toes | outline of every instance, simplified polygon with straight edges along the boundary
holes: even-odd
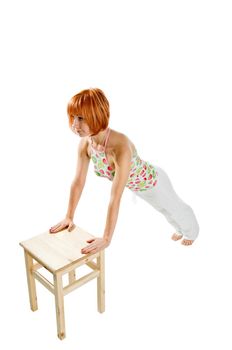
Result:
[[[182,244],[188,246],[188,245],[192,245],[193,241],[194,240],[191,240],[183,239],[181,243]]]
[[[171,238],[172,240],[176,241],[182,238],[183,235],[179,233],[174,233]]]

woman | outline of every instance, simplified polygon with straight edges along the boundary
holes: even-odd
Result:
[[[71,98],[67,109],[69,120],[69,124],[73,132],[80,136],[81,138],[78,148],[78,156],[76,174],[71,186],[69,202],[67,213],[64,219],[50,229],[50,233],[56,233],[66,228],[71,231],[74,226],[73,220],[75,211],[84,187],[90,159],[93,161],[95,173],[99,176],[106,177],[112,181],[112,185],[105,226],[103,237],[94,239],[87,241],[88,245],[80,251],[84,254],[94,253],[106,248],[110,244],[117,220],[121,198],[126,186],[138,196],[146,201],[165,216],[169,223],[175,228],[176,232],[172,235],[172,239],[176,241],[182,238],[182,245],[191,245],[199,234],[199,226],[193,211],[190,206],[183,202],[175,192],[167,175],[162,169],[140,159],[137,153],[135,146],[127,136],[108,127],[110,113],[109,112],[109,103],[102,90],[95,88],[82,91]]]

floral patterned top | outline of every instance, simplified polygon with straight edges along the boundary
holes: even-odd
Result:
[[[147,162],[142,160],[138,155],[136,149],[131,160],[131,167],[128,180],[126,185],[130,190],[135,191],[144,191],[149,189],[155,186],[157,182],[157,178],[158,174],[153,165]],[[94,164],[94,170],[96,175],[107,178],[112,181],[115,175],[115,171],[109,164],[107,160],[106,154],[105,152],[106,144],[108,140],[110,130],[109,128],[104,145],[101,150],[98,150],[93,147],[93,144],[91,144],[91,158]]]

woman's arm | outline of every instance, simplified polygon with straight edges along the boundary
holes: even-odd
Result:
[[[83,190],[85,183],[90,159],[87,152],[88,142],[84,137],[80,142],[78,148],[77,164],[76,173],[70,189],[70,194],[67,212],[64,220],[63,220],[54,226],[50,228],[50,233],[56,233],[68,227],[69,232],[73,226],[73,219],[75,211]]]
[[[128,180],[132,155],[131,149],[127,146],[120,146],[115,155],[115,174],[112,185],[110,200],[108,208],[105,227],[104,231],[103,238],[95,238],[86,242],[90,243],[90,245],[82,249],[82,253],[86,254],[92,252],[90,253],[94,253],[99,251],[105,248],[110,244],[115,228],[117,221],[119,211],[120,203],[123,192]]]
[[[78,149],[77,165],[76,172],[74,179],[71,186],[70,193],[68,208],[66,215],[66,217],[73,219],[75,211],[76,208],[82,193],[85,183],[88,170],[89,164],[90,159],[87,152],[88,143],[86,139],[81,139]]]
[[[108,207],[108,209],[105,228],[103,238],[110,242],[116,225],[122,195],[128,180],[130,169],[131,160],[132,156],[131,151],[128,147],[128,149],[120,148],[116,155],[115,164],[115,174],[112,185],[110,200]]]

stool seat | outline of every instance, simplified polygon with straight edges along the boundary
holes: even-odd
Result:
[[[73,263],[86,258],[87,255],[81,253],[81,249],[87,246],[87,240],[95,237],[89,233],[78,227],[74,227],[76,228],[70,232],[67,231],[67,229],[57,233],[52,233],[52,234],[48,231],[44,233],[27,240],[20,243],[20,245],[30,253],[37,261],[42,263],[50,272],[54,272],[64,268]]]
[[[57,326],[57,334],[59,339],[63,339],[65,335],[64,300],[65,295],[95,278],[97,278],[97,293],[98,311],[101,313],[105,311],[105,283],[104,250],[96,253],[82,254],[81,249],[87,245],[87,240],[94,238],[94,236],[79,227],[75,227],[70,233],[67,229],[57,233],[51,233],[48,231],[27,240],[20,242],[20,244],[24,249],[28,288],[31,310],[34,311],[38,310],[35,279],[43,285],[54,294],[55,299]],[[78,279],[76,277],[76,269],[82,265],[87,265],[92,271],[86,275]],[[53,276],[53,284],[37,270],[44,268],[50,272]],[[62,277],[68,272],[69,284],[64,287]]]

